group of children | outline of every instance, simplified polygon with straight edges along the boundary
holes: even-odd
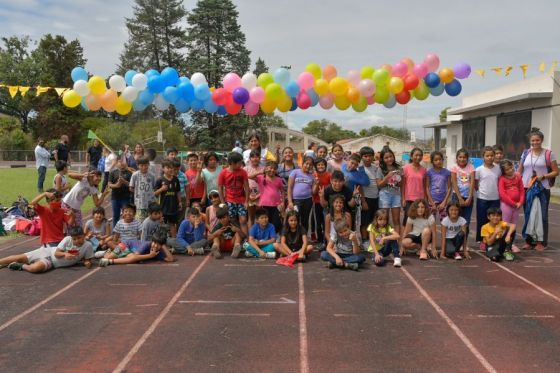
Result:
[[[175,150],[170,149],[159,170],[147,157],[136,158],[137,170],[129,170],[124,161],[117,161],[118,167],[109,174],[108,189],[98,196],[101,171],[68,175],[80,181],[70,189],[66,181],[67,166],[58,163],[53,189],[32,200],[43,223],[41,238],[42,247],[32,252],[0,259],[0,267],[37,272],[82,262],[89,267],[94,256],[98,258],[100,266],[134,263],[154,258],[173,262],[173,254],[203,255],[208,250],[218,260],[226,252],[238,258],[244,250],[245,257],[271,258],[295,254],[303,262],[315,248],[321,251],[320,258],[330,266],[357,270],[366,259],[363,251],[370,251],[374,265],[383,266],[390,255],[396,268],[402,265],[401,256],[414,249],[422,261],[430,258],[470,258],[467,242],[476,189],[477,223],[477,240],[490,259],[513,260],[515,230],[519,209],[524,203],[523,185],[511,162],[503,160],[503,150],[499,146],[483,148],[484,164],[475,170],[469,160],[469,153],[463,149],[457,151],[456,164],[449,170],[443,167],[445,157],[438,150],[430,154],[430,170],[421,165],[424,153],[417,147],[410,152],[410,163],[402,167],[389,147],[382,148],[378,161],[372,148],[364,147],[346,161],[341,160],[342,148],[335,144],[330,161],[319,151],[304,157],[300,168],[293,160],[293,149],[283,149],[281,163],[264,159],[259,151],[252,151],[245,163],[242,154],[231,152],[227,158],[227,166],[221,167],[218,156],[210,151],[201,161],[194,152],[187,157],[188,170],[184,170]],[[96,206],[89,221],[82,225],[81,206],[90,194]],[[102,201],[110,191],[113,205],[113,225],[106,220]],[[438,219],[441,225],[440,255],[436,249]],[[43,198],[48,199],[46,207],[38,203]],[[405,214],[401,225],[401,209]]]

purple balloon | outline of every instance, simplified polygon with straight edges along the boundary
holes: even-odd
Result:
[[[461,63],[457,65],[456,65],[454,69],[453,69],[455,77],[458,79],[464,79],[466,78],[470,75],[471,71],[471,66],[465,63]]]
[[[248,90],[242,87],[237,87],[239,88],[234,89],[232,95],[233,101],[238,104],[242,105],[248,102],[250,98],[250,94],[249,94]]]

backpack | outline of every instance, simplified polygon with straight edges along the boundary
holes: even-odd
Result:
[[[552,171],[551,164],[551,159],[552,151],[548,149],[545,149],[545,161],[547,169],[548,174]],[[525,149],[522,154],[521,157],[520,164],[524,166],[525,161],[531,150],[529,149]],[[552,179],[547,179],[549,180],[549,184],[551,188],[554,187],[556,178],[550,178]]]

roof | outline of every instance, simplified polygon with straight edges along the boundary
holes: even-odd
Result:
[[[349,139],[344,139],[336,141],[337,142],[335,143],[340,145],[348,143],[353,141],[357,139],[355,138],[347,138]]]
[[[343,145],[341,144],[351,145],[354,143],[366,140],[372,140],[375,138],[379,138],[379,137],[390,140],[392,142],[409,143],[409,140],[404,140],[392,137],[387,135],[381,134],[377,134],[372,136],[366,137],[362,137],[351,139],[346,139],[337,141],[337,144]]]
[[[450,125],[459,123],[460,122],[450,121],[447,121],[443,122],[438,122],[430,124],[423,125],[422,127],[425,128],[445,128],[449,126]]]
[[[521,101],[540,99],[552,98],[553,94],[552,92],[531,92],[529,93],[524,93],[505,98],[495,100],[476,105],[462,107],[450,109],[448,111],[449,114],[462,114],[470,112],[498,106]]]

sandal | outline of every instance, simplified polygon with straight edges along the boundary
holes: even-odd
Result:
[[[428,260],[428,255],[426,251],[422,251],[421,253],[420,251],[419,258],[421,260]]]

